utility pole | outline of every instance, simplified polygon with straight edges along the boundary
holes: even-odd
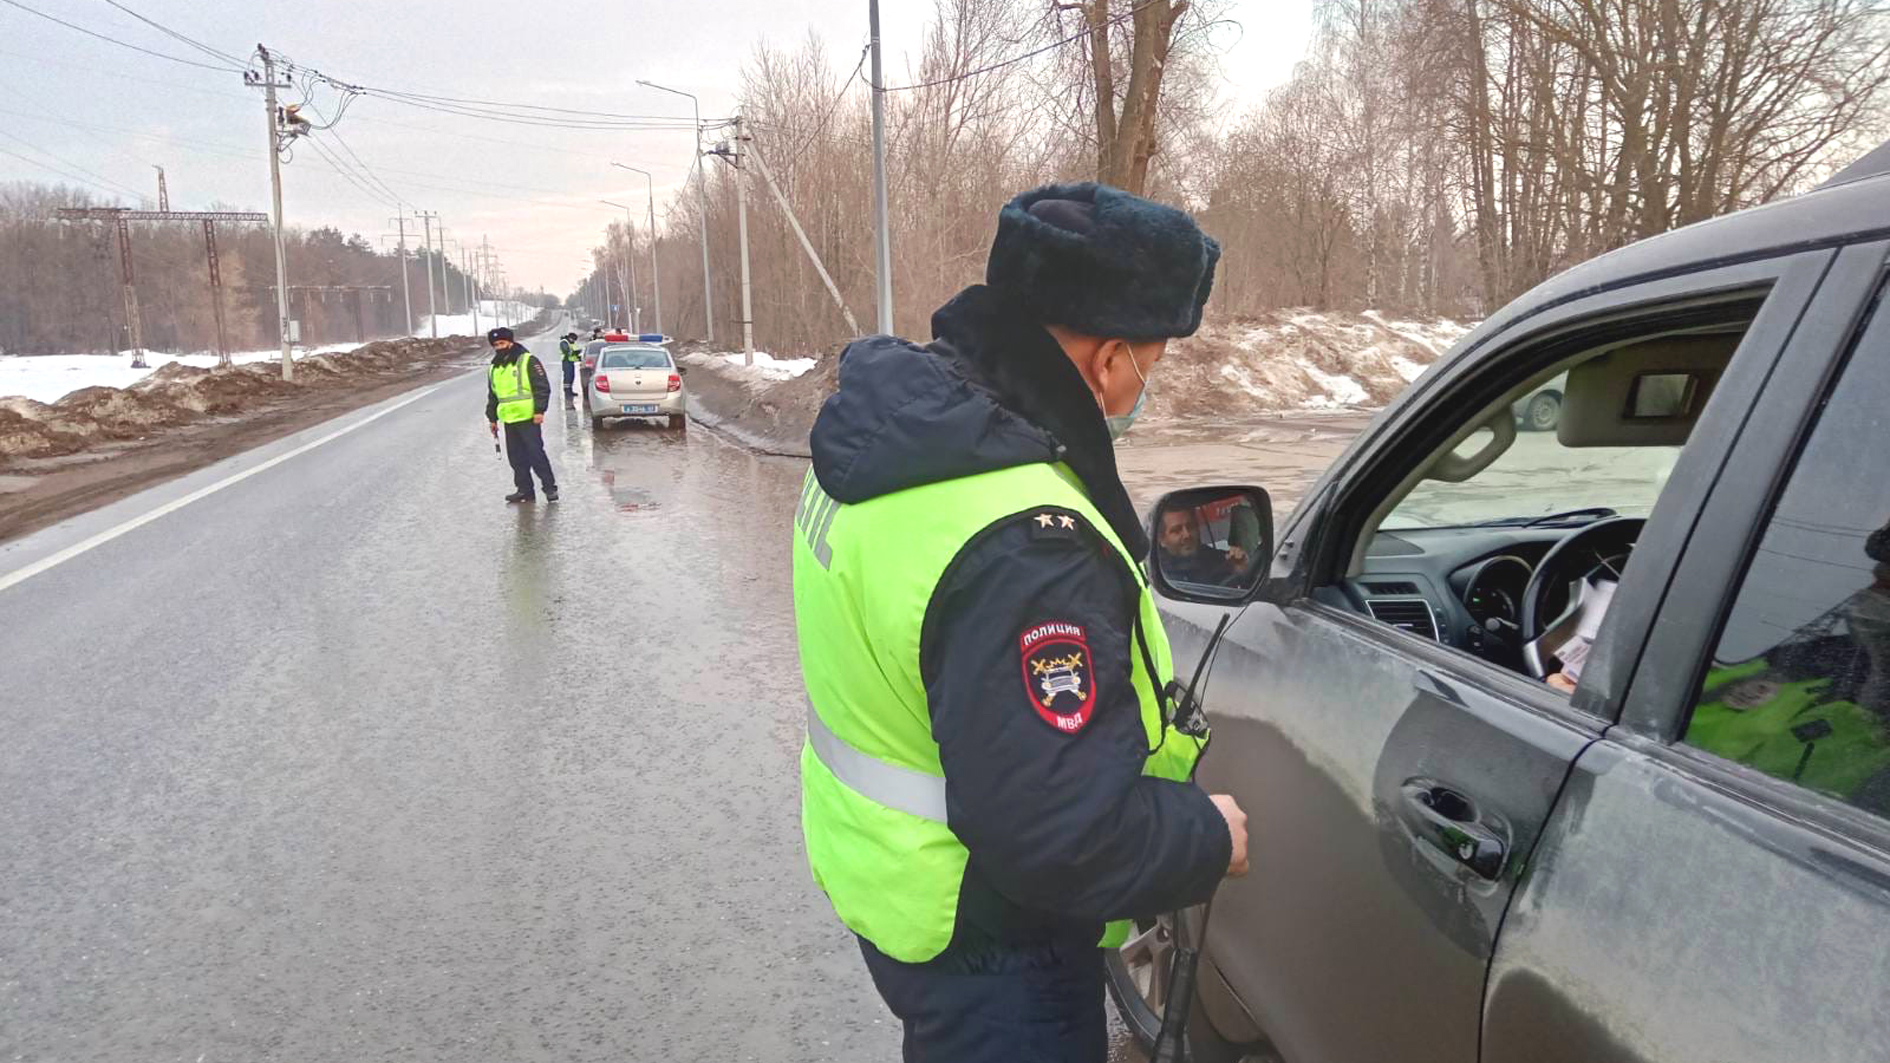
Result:
[[[416,211],[417,215],[422,218],[426,231],[426,244],[428,260],[427,287],[428,303],[431,327],[431,338],[439,339],[437,313],[434,297],[433,275],[434,267],[432,247],[432,221],[438,214],[421,211]]]
[[[168,212],[170,208],[164,167],[154,165],[158,178],[158,210]]]
[[[291,323],[289,315],[284,236],[280,155],[282,144],[282,119],[277,104],[276,89],[290,87],[288,82],[277,82],[274,56],[260,43],[256,48],[264,68],[259,80],[264,89],[268,125],[269,157],[272,191],[274,248],[276,260],[278,312],[282,375],[285,382],[293,379]],[[258,75],[246,71],[245,80],[254,86]],[[290,131],[290,138],[299,134],[295,131]]]
[[[789,202],[773,179],[757,142],[751,138],[747,143],[747,152],[754,160],[758,170],[788,221],[791,228],[841,313],[852,336],[859,335],[859,326],[844,301],[837,287],[798,221]]]
[[[217,343],[218,363],[220,367],[227,367],[232,364],[227,336],[223,298],[223,287],[218,250],[215,235],[215,222],[207,218],[202,220],[206,249],[206,260],[210,282]],[[167,194],[161,198],[167,202]]]
[[[735,183],[737,195],[743,347],[746,365],[752,366],[754,349],[752,324],[751,291],[745,184],[739,173],[744,141],[741,117],[737,116],[734,121],[735,135],[732,159],[738,173]]]
[[[474,336],[483,334],[479,324],[479,311],[475,296],[471,274],[471,269],[468,250],[461,245],[462,285],[466,301],[472,316],[472,327]]]
[[[654,312],[654,329],[658,334],[663,333],[660,286],[660,274],[658,268],[657,249],[657,232],[654,212],[653,181],[652,175],[648,171],[613,161],[613,166],[643,175],[646,180],[646,191],[648,199],[648,230],[650,234],[650,271],[652,279]]]
[[[490,288],[489,279],[492,275],[492,257],[488,235],[482,234],[481,254],[479,259],[480,285],[481,289]],[[504,307],[501,303],[495,306],[495,314],[503,316]]]
[[[440,258],[439,280],[441,305],[447,316],[454,316],[451,302],[449,269],[451,260],[446,248],[447,230],[439,221],[436,211],[434,218],[438,253]]]
[[[403,297],[406,314],[402,331],[403,337],[411,336],[412,332],[411,314],[412,308],[408,276],[407,253],[405,243],[405,232],[404,227],[405,217],[404,212],[395,219],[399,232],[399,250]]]
[[[700,218],[699,234],[700,238],[704,293],[705,341],[713,342],[713,301],[708,241],[709,216],[706,199],[706,171],[704,169],[697,184],[697,194]],[[699,101],[694,95],[639,79],[638,84],[650,88],[689,98],[694,108],[695,136],[695,154],[692,171],[701,166],[703,155],[701,137],[702,128],[700,114]]]
[[[726,140],[713,151],[731,166],[735,166],[735,231],[741,240],[741,352],[747,356],[743,361],[746,365],[754,365],[754,317],[748,296],[748,201],[747,184],[741,180],[741,159],[747,139],[741,131],[741,115],[735,115],[735,140]]]
[[[127,222],[122,216],[117,219],[117,233],[120,252],[120,268],[128,332],[132,347],[132,368],[146,368],[142,347],[141,320],[136,291]]]
[[[869,0],[869,24],[872,75],[871,100],[876,240],[877,307],[878,329],[881,334],[893,335],[892,263],[885,156],[883,88],[878,0]]]

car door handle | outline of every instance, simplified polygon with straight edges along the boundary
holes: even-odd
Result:
[[[1508,845],[1504,838],[1478,821],[1474,803],[1457,791],[1427,780],[1412,780],[1403,786],[1402,791],[1407,817],[1419,838],[1485,880],[1499,879],[1505,865]]]

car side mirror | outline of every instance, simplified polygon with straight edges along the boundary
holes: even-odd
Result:
[[[1274,548],[1270,497],[1264,489],[1253,486],[1220,486],[1188,489],[1165,495],[1155,508],[1149,567],[1157,588],[1166,597],[1211,604],[1226,604],[1246,599],[1258,587]]]

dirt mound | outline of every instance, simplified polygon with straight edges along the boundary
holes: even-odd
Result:
[[[1375,313],[1355,314],[1286,310],[1259,316],[1212,322],[1193,337],[1172,342],[1150,395],[1149,412],[1152,418],[1214,417],[1262,411],[1380,407],[1389,402],[1469,329],[1450,320],[1393,321]]]
[[[44,417],[34,417],[21,412],[13,403],[31,403],[23,399],[10,399],[0,405],[0,455],[26,457],[49,457],[79,452],[90,443],[86,438],[61,429]],[[32,403],[44,409],[44,404]]]
[[[355,386],[409,372],[477,349],[471,338],[378,340],[344,354],[313,356],[297,361],[294,382],[282,381],[278,362],[266,361],[216,368],[193,367],[179,362],[166,363],[129,388],[91,387],[72,392],[49,405],[18,397],[0,398],[0,465],[11,459],[56,456],[78,452],[99,442],[134,439],[205,417],[244,413],[271,406],[283,398],[313,389]]]
[[[794,378],[772,383],[727,363],[721,356],[696,352],[684,353],[679,361],[697,370],[688,378],[693,410],[708,425],[729,433],[746,444],[770,453],[808,457],[808,436],[820,406],[836,385],[841,344],[818,353],[815,367]]]
[[[190,384],[180,383],[175,379],[147,388],[123,389],[107,387],[90,387],[68,393],[50,407],[51,423],[79,435],[119,439],[137,438],[156,428],[184,423],[199,411],[163,393],[164,389],[189,388]]]

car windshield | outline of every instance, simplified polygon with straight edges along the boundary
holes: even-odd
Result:
[[[648,348],[619,347],[605,349],[601,354],[601,367],[608,369],[647,369],[668,368],[670,363],[666,352],[660,349]]]
[[[1499,522],[1522,523],[1571,511],[1604,508],[1625,516],[1648,517],[1680,454],[1680,446],[1566,447],[1554,432],[1521,432],[1513,445],[1490,465],[1461,483],[1427,479],[1416,485],[1383,522],[1382,530],[1393,531]],[[1458,454],[1473,454],[1489,440],[1488,432],[1479,431],[1457,449]]]

